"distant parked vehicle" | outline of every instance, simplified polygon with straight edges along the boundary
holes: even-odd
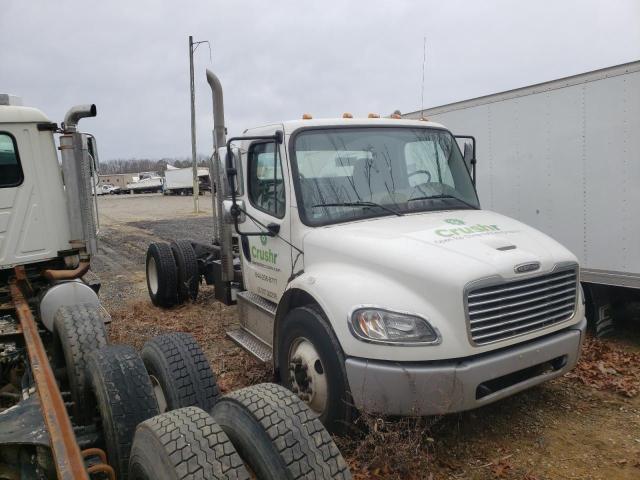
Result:
[[[193,195],[193,171],[192,167],[169,169],[165,170],[164,194]],[[211,191],[209,173],[209,169],[205,167],[198,168],[199,188],[200,195],[205,191]]]
[[[122,189],[123,193],[161,193],[163,190],[163,181],[162,177],[156,176],[151,177],[143,178],[136,182],[127,183],[126,188]]]
[[[104,185],[99,185],[95,191],[95,194],[98,195],[112,194],[116,194],[120,193],[120,188],[109,184],[102,184]]]

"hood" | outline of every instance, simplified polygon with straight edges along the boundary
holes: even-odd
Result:
[[[562,262],[577,262],[576,257],[560,244],[541,232],[511,218],[487,210],[455,210],[457,211],[425,212],[397,217],[386,217],[324,227],[310,230],[304,239],[305,269],[312,266],[317,261],[338,261],[342,263],[352,263],[360,268],[368,264],[377,270],[390,270],[419,278],[427,276],[437,276],[439,280],[463,285],[470,281],[495,276],[509,279],[552,270],[555,265]],[[539,268],[524,273],[516,273],[516,266],[538,262]]]

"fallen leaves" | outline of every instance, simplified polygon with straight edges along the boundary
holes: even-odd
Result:
[[[585,340],[583,347],[581,359],[575,369],[569,372],[566,376],[577,380],[586,385],[601,391],[611,391],[629,398],[637,396],[640,392],[640,353],[634,353],[625,351],[612,342],[595,338],[589,336]]]

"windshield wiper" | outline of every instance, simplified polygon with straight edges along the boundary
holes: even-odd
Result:
[[[359,201],[357,202],[349,202],[329,203],[325,203],[313,205],[312,208],[325,207],[337,207],[341,206],[350,207],[361,207],[365,208],[370,207],[377,207],[381,209],[389,212],[397,216],[403,216],[403,214],[393,209],[380,204],[374,202],[364,201]]]
[[[441,199],[454,199],[458,201],[468,207],[474,209],[478,209],[480,208],[467,202],[463,200],[458,197],[451,195],[436,195],[432,196],[425,196],[410,198],[407,202],[420,200]]]

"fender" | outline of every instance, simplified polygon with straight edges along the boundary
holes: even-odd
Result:
[[[445,318],[427,298],[419,282],[407,281],[406,276],[396,275],[388,271],[376,272],[353,265],[332,263],[325,263],[307,267],[306,272],[290,282],[278,305],[274,327],[274,358],[278,358],[276,350],[279,321],[293,308],[310,303],[315,303],[322,309],[345,355],[372,359],[427,360],[437,349],[443,358],[447,356],[442,346],[404,347],[391,345],[374,345],[358,339],[350,332],[348,323],[351,312],[357,306],[369,305],[399,311],[414,313],[426,316],[437,329],[451,341],[455,336],[449,331]],[[458,299],[459,303],[462,315],[462,302]],[[435,298],[439,298],[436,292]]]

